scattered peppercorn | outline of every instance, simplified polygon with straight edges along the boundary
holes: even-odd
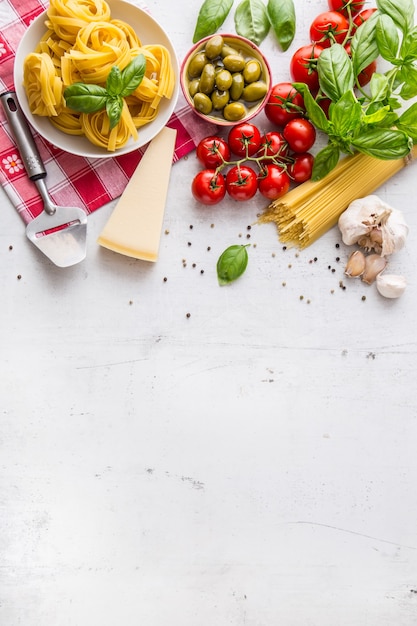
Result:
[[[187,245],[190,246],[193,244],[190,242],[189,241]]]
[[[211,248],[209,245],[207,248],[207,251],[210,251],[211,249]]]
[[[165,282],[167,282],[167,277],[164,277],[163,280]]]
[[[188,318],[190,318],[191,314],[189,313],[187,313],[186,316]]]
[[[340,245],[339,243],[336,243],[335,246],[337,249],[341,246]]]
[[[192,231],[193,228],[193,226],[191,223],[189,227]]]
[[[367,300],[366,299],[366,297],[364,294],[361,299],[363,301]]]
[[[204,270],[202,270],[204,269],[200,270],[200,274],[204,274]]]
[[[22,277],[19,273],[17,276],[18,281],[19,279],[20,281]]]
[[[9,250],[12,250],[13,248],[13,246],[11,245],[9,245]]]
[[[336,257],[336,262],[339,262],[340,261],[340,257]]]

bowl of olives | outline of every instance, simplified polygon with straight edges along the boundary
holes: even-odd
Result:
[[[250,119],[262,111],[268,99],[272,86],[270,66],[258,47],[249,40],[235,34],[216,34],[203,39],[193,46],[182,62],[180,76],[181,87],[185,98],[197,115],[220,126],[231,126]]]

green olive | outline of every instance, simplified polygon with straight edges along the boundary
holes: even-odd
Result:
[[[211,63],[207,63],[204,67],[200,77],[199,91],[205,94],[210,95],[214,88],[215,82],[215,68]]]
[[[229,55],[232,55],[237,54],[237,50],[231,46],[227,44],[224,44],[221,51],[221,57],[224,58]]]
[[[193,56],[190,61],[188,67],[188,78],[192,79],[200,76],[207,62],[207,58],[204,51],[200,51]]]
[[[223,115],[226,120],[231,121],[237,121],[243,118],[246,114],[246,110],[245,106],[241,103],[237,102],[232,102],[225,106],[223,110]]]
[[[243,99],[247,102],[254,102],[261,99],[266,95],[267,91],[267,86],[265,82],[261,81],[256,81],[246,86],[243,91],[242,95]]]
[[[195,95],[199,90],[199,84],[200,80],[197,78],[196,78],[189,82],[188,88],[190,96],[193,98]]]
[[[196,110],[205,115],[207,115],[211,113],[213,107],[211,99],[205,93],[198,92],[194,97],[193,103]]]
[[[231,54],[224,57],[223,62],[226,69],[232,72],[238,72],[243,70],[245,66],[245,61],[244,57],[237,53]]]
[[[244,81],[243,77],[241,73],[234,73],[232,76],[232,83],[230,87],[230,98],[235,101],[241,98],[244,87]]]
[[[205,46],[205,52],[208,59],[213,59],[220,55],[224,44],[223,36],[219,35],[215,35],[210,38],[207,42]]]
[[[258,81],[261,75],[262,71],[261,65],[258,60],[252,59],[247,62],[243,71],[243,76],[246,83],[252,83]]]
[[[214,110],[222,110],[228,104],[230,96],[228,90],[222,91],[215,89],[211,95],[211,99],[213,106]]]
[[[231,87],[233,79],[231,74],[228,70],[224,69],[216,73],[216,78],[215,80],[216,86],[220,91],[224,91],[227,90]]]

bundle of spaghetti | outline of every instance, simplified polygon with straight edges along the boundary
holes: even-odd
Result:
[[[132,59],[131,49],[124,33],[121,29],[109,22],[96,22],[79,29],[74,45],[64,54],[65,63],[70,63],[73,67],[64,68],[67,76],[67,71],[71,75],[78,74],[82,83],[104,84],[112,67],[116,65],[121,69],[127,66]]]
[[[46,22],[47,28],[53,30],[60,39],[67,41],[73,44],[78,31],[89,23],[99,21],[110,21],[110,8],[105,0],[51,0],[47,13],[48,18]]]
[[[53,116],[58,114],[64,105],[62,80],[57,74],[51,58],[48,54],[33,52],[26,57],[24,68],[24,79],[29,106],[32,112],[41,116]]]
[[[65,107],[57,116],[52,116],[49,118],[52,125],[56,127],[57,129],[70,135],[83,135],[84,131],[82,127],[80,118],[81,114],[72,111]]]
[[[136,140],[138,135],[126,102],[124,102],[120,121],[114,128],[110,129],[110,121],[105,110],[101,110],[95,113],[81,114],[80,119],[83,131],[85,135],[90,142],[100,147],[103,147],[112,152],[125,144],[131,136]]]
[[[332,227],[336,225],[341,214],[353,200],[371,194],[391,177],[402,169],[417,157],[417,145],[407,157],[393,160],[383,160],[359,153],[341,159],[337,165],[329,174],[319,181],[308,181],[294,188],[283,197],[272,202],[259,218],[259,223],[276,223],[279,238],[282,243],[303,249],[315,241]]]
[[[142,45],[140,40],[135,32],[131,26],[122,20],[117,19],[113,19],[109,22],[116,26],[124,32],[129,45],[131,49],[139,48]]]
[[[147,102],[139,99],[134,95],[132,94],[125,99],[132,117],[135,127],[138,128],[145,125],[150,122],[156,117],[157,113],[157,109],[153,108],[151,102]]]

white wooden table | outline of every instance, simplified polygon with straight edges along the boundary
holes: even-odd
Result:
[[[89,218],[87,259],[66,271],[55,267],[25,239],[23,223],[2,192],[0,240],[1,287],[0,534],[0,623],[5,626],[409,626],[417,625],[417,420],[416,377],[417,243],[416,166],[406,169],[377,191],[384,200],[405,211],[410,230],[407,246],[392,259],[392,271],[405,274],[410,284],[401,300],[385,300],[372,288],[343,276],[347,253],[336,227],[305,251],[283,250],[273,225],[254,226],[262,200],[239,205],[228,200],[213,209],[196,205],[188,189],[198,166],[193,153],[173,167],[158,263],[148,264],[101,249],[95,242],[114,206],[105,206]],[[181,58],[189,47],[200,3],[148,1],[152,13],[169,33]],[[297,1],[298,25],[296,41],[287,53],[280,52],[271,34],[261,47],[272,63],[275,81],[286,80],[291,52],[304,43],[311,18],[328,7],[324,0]],[[246,275],[228,287],[217,286],[216,259],[228,245],[251,242]],[[224,27],[233,30],[232,16]]]

